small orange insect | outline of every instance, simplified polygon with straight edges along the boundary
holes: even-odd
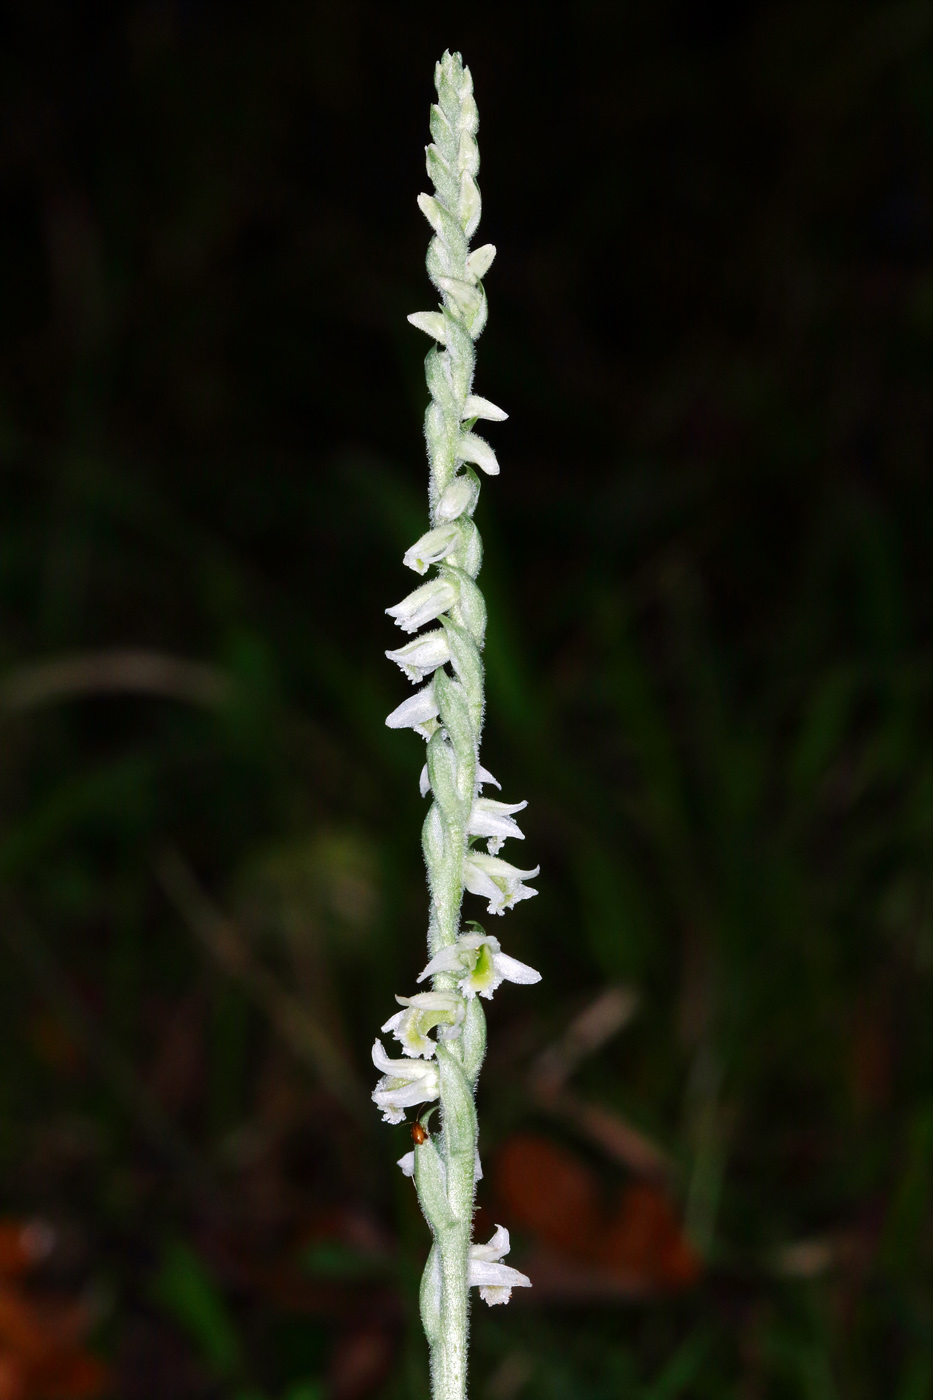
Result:
[[[420,1121],[414,1121],[411,1126],[411,1135],[415,1144],[420,1145],[424,1143],[430,1136]]]

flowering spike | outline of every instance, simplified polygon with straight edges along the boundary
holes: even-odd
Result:
[[[471,1245],[474,1187],[481,1174],[474,1094],[487,1045],[483,1004],[504,981],[532,985],[541,974],[502,952],[499,942],[474,923],[460,929],[464,892],[485,898],[489,912],[499,914],[537,893],[526,883],[538,870],[520,870],[497,856],[505,839],[525,839],[513,816],[527,805],[482,798],[483,785],[500,786],[478,759],[485,704],[482,654],[487,607],[476,581],[482,561],[482,542],[473,520],[484,475],[500,474],[494,447],[470,430],[478,419],[501,423],[508,415],[489,400],[473,393],[476,341],[486,323],[489,308],[482,281],[496,254],[491,243],[470,251],[469,242],[480,220],[478,117],[471,76],[458,54],[445,53],[435,69],[437,100],[430,113],[431,143],[424,154],[434,193],[418,195],[418,204],[431,229],[425,268],[441,300],[441,310],[412,313],[408,321],[433,339],[424,367],[430,399],[424,420],[430,471],[430,528],[404,553],[404,565],[427,579],[387,612],[406,633],[436,624],[404,646],[386,653],[420,689],[387,716],[388,727],[413,729],[428,741],[419,787],[431,799],[421,833],[429,887],[428,961],[418,980],[432,979],[432,989],[396,999],[401,1007],[381,1027],[401,1044],[405,1058],[392,1060],[377,1040],[372,1057],[382,1076],[372,1096],[388,1122],[399,1123],[408,1109],[440,1099],[440,1131],[428,1136],[421,1122],[413,1132],[415,1146],[397,1164],[413,1180],[434,1241],[423,1276],[420,1296],[422,1321],[431,1351],[433,1400],[465,1400],[469,1286],[477,1286],[488,1305],[507,1302],[513,1287],[529,1286],[529,1278],[501,1262],[509,1247],[508,1232],[499,1226],[488,1244]],[[487,840],[487,852],[474,849],[476,840]]]

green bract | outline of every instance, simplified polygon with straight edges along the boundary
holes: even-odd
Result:
[[[479,796],[484,783],[497,783],[478,761],[484,706],[483,646],[487,608],[476,581],[482,558],[482,543],[472,518],[480,495],[480,472],[495,477],[501,468],[491,445],[473,431],[476,420],[503,421],[507,414],[472,391],[476,340],[485,325],[489,307],[481,281],[496,255],[492,245],[468,249],[480,217],[478,119],[469,72],[458,55],[445,54],[435,71],[438,100],[431,110],[427,169],[435,190],[417,200],[433,232],[427,255],[427,272],[440,297],[440,309],[415,313],[407,319],[435,342],[426,356],[426,376],[430,399],[424,424],[430,465],[430,528],[406,551],[403,563],[420,575],[434,574],[387,612],[407,634],[430,628],[388,655],[420,689],[389,714],[388,726],[412,729],[428,742],[420,790],[432,799],[421,833],[430,893],[427,975],[433,990],[397,999],[404,1009],[386,1022],[409,1061],[391,1060],[377,1040],[372,1057],[384,1074],[373,1096],[388,1122],[400,1122],[407,1110],[440,1099],[441,1130],[435,1139],[418,1129],[416,1146],[398,1164],[413,1177],[434,1240],[421,1287],[422,1321],[431,1348],[433,1400],[464,1400],[466,1392],[469,1286],[478,1286],[487,1304],[506,1302],[513,1286],[528,1286],[525,1276],[499,1262],[508,1248],[508,1232],[500,1226],[489,1245],[471,1246],[475,1178],[479,1169],[474,1093],[487,1038],[480,996],[490,997],[503,980],[530,983],[540,979],[534,970],[502,953],[497,939],[459,928],[464,889],[487,898],[489,911],[499,913],[537,892],[521,882],[538,872],[519,870],[496,855],[506,838],[524,839],[513,817],[526,804],[498,802]],[[487,839],[487,852],[474,849],[476,839]]]

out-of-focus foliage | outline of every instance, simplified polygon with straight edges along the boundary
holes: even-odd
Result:
[[[367,1104],[371,1036],[424,961],[418,740],[382,726],[404,689],[381,655],[393,633],[381,610],[405,591],[399,556],[425,525],[422,344],[404,314],[424,304],[421,155],[434,59],[450,43],[471,63],[483,118],[484,235],[499,245],[478,387],[512,414],[494,436],[504,473],[480,509],[489,615],[487,764],[524,798],[542,894],[509,917],[507,949],[545,972],[534,1000],[498,993],[483,1092],[483,1225],[505,1217],[536,1286],[509,1308],[474,1314],[476,1400],[714,1397],[923,1400],[931,1386],[929,1181],[933,1136],[929,1064],[929,751],[924,739],[929,609],[924,461],[928,437],[928,9],[923,3],[578,4],[546,23],[508,5],[449,30],[411,6],[274,0],[262,7],[163,0],[91,5],[13,0],[0,35],[0,430],[4,515],[0,549],[0,1178],[5,1216],[42,1222],[48,1247],[27,1277],[0,1289],[0,1394],[35,1399],[112,1391],[128,1400],[424,1397],[426,1366],[415,1295],[428,1235],[394,1160],[408,1147]],[[58,1380],[24,1368],[15,1317],[59,1319],[75,1317]]]

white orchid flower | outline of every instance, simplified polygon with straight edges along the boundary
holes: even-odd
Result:
[[[442,629],[424,634],[413,641],[394,651],[385,651],[387,658],[396,662],[412,682],[419,683],[450,659],[450,653],[446,635]]]
[[[384,1121],[393,1124],[404,1121],[406,1109],[439,1098],[439,1072],[436,1064],[408,1058],[402,1059],[390,1059],[381,1042],[377,1037],[372,1048],[372,1059],[375,1066],[384,1073],[372,1095],[373,1100],[382,1112]]]
[[[509,1231],[499,1224],[488,1244],[470,1246],[468,1273],[468,1286],[479,1286],[481,1298],[490,1306],[508,1303],[513,1287],[531,1287],[531,1280],[519,1271],[499,1262],[510,1249]]]
[[[520,901],[535,896],[538,892],[522,883],[523,879],[532,878],[539,873],[540,867],[524,871],[495,856],[471,850],[467,854],[464,865],[464,882],[466,889],[489,900],[486,912],[500,914]]]
[[[480,931],[461,935],[455,944],[442,949],[426,966],[418,978],[419,982],[438,973],[451,973],[460,977],[458,985],[464,997],[471,1000],[477,993],[489,1000],[504,980],[527,985],[539,982],[542,975],[529,966],[501,952],[499,940]]]
[[[523,810],[527,805],[526,801],[515,804],[508,804],[477,796],[474,801],[468,827],[468,834],[473,836],[488,837],[487,849],[491,855],[497,854],[506,839],[510,837],[524,840],[524,835],[510,814]]]
[[[459,589],[455,581],[448,577],[437,577],[416,589],[398,604],[385,610],[405,632],[412,633],[451,609],[459,599]]]
[[[387,727],[399,729],[409,727],[427,739],[436,727],[435,722],[439,711],[432,682],[409,697],[387,716],[385,723]]]
[[[404,1009],[391,1017],[380,1029],[384,1032],[391,1031],[401,1045],[406,1056],[431,1058],[435,1053],[436,1043],[427,1033],[437,1025],[439,1038],[443,1041],[454,1039],[459,1035],[465,1012],[464,999],[455,992],[420,992],[409,998],[397,996],[396,1000]]]
[[[407,550],[403,558],[403,563],[409,568],[421,575],[425,574],[430,565],[438,562],[455,550],[461,539],[460,529],[456,524],[450,523],[429,531]]]

